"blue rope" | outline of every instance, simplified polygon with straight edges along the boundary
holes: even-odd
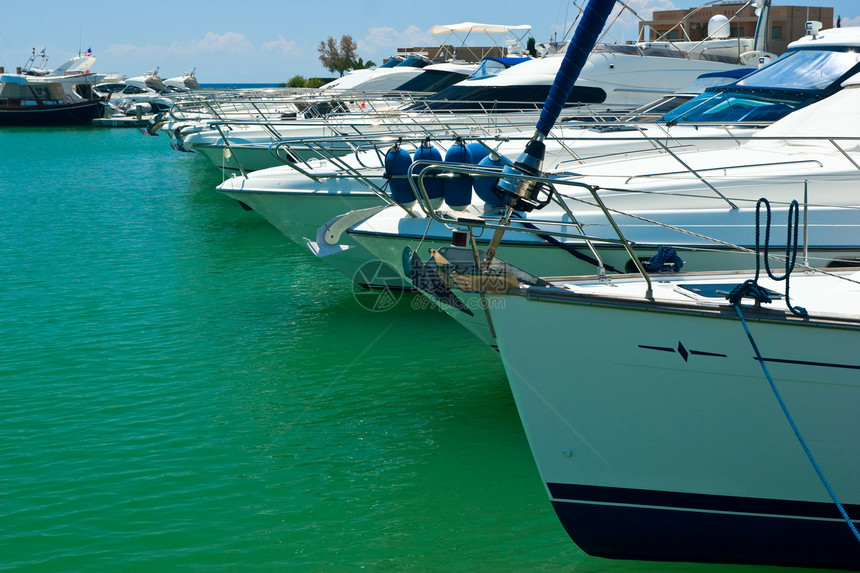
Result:
[[[804,317],[809,316],[805,308],[792,306],[789,297],[789,277],[795,266],[797,254],[799,223],[799,206],[797,200],[792,200],[788,213],[785,261],[785,273],[780,277],[776,277],[770,268],[769,257],[770,218],[771,214],[769,202],[765,198],[761,198],[757,203],[757,232],[758,230],[758,217],[759,205],[764,203],[767,208],[767,224],[763,257],[768,276],[775,281],[785,281],[785,301],[788,308],[795,316]],[[757,234],[757,250],[758,248],[758,232]]]
[[[683,266],[684,262],[673,247],[664,246],[660,246],[655,254],[644,266],[647,272],[667,272],[672,271],[676,272],[680,271]]]
[[[760,303],[771,303],[771,299],[764,288],[758,285],[760,270],[761,245],[760,240],[760,208],[763,203],[766,208],[766,220],[763,255],[766,272],[771,279],[778,282],[785,281],[785,299],[787,307],[792,314],[799,317],[808,317],[808,312],[802,307],[795,307],[791,304],[789,294],[789,277],[795,266],[798,246],[798,232],[799,206],[796,200],[792,201],[789,207],[787,227],[785,273],[779,277],[775,276],[770,267],[769,257],[770,249],[769,243],[771,220],[771,212],[770,205],[766,198],[760,198],[756,205],[756,225],[755,229],[756,247],[756,265],[754,278],[748,280],[732,289],[726,298],[734,305],[740,304],[741,298],[750,297]]]
[[[784,414],[817,474],[840,513],[858,541],[860,543],[860,534],[848,515],[822,471],[809,448],[799,429],[795,423],[782,398],[770,374],[744,318],[738,303],[733,303],[734,306],[758,360],[774,394],[778,401],[782,409]]]

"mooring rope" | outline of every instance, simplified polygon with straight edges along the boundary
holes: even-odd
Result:
[[[795,265],[797,250],[798,222],[798,201],[792,201],[788,215],[788,233],[786,245],[785,274],[777,278],[772,272],[768,260],[771,210],[767,200],[761,197],[756,206],[756,266],[755,277],[735,287],[726,297],[734,307],[772,391],[776,398],[786,418],[819,478],[845,521],[859,543],[860,534],[844,508],[816,460],[789,411],[770,373],[747,324],[740,307],[741,299],[745,296],[754,298],[758,302],[772,302],[766,290],[758,285],[760,266],[759,260],[760,238],[760,207],[763,203],[767,209],[767,216],[764,243],[764,255],[766,272],[771,279],[777,281],[785,281],[785,300],[787,308],[796,316],[807,318],[808,312],[801,307],[792,307],[789,300],[789,277]]]
[[[860,543],[860,534],[841,503],[814,457],[805,440],[789,411],[768,370],[764,360],[750,331],[738,303],[733,303],[745,331],[763,371],[778,402],[785,416],[819,478],[847,524],[856,538]]]

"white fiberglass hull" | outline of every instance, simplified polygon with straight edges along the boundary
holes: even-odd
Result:
[[[641,283],[633,296],[622,286],[597,285],[593,290],[528,289],[530,296],[490,296],[490,310],[501,354],[530,445],[555,510],[573,540],[589,554],[615,558],[746,563],[858,568],[860,564],[860,546],[834,505],[781,410],[736,314],[724,299],[700,305],[695,295],[680,295],[675,285],[655,283],[655,302],[647,303]],[[792,304],[806,307],[813,318],[807,322],[790,317],[782,310],[758,312],[746,305],[743,310],[767,366],[791,414],[832,487],[851,516],[860,517],[860,460],[856,446],[860,423],[856,413],[860,399],[860,367],[855,346],[860,329],[856,314],[848,320],[818,320],[821,301],[837,316],[859,305],[857,285],[817,284],[796,272],[791,281]],[[739,284],[745,277],[737,277],[726,284]],[[664,293],[675,302],[663,303]],[[761,283],[780,292],[780,286]]]
[[[374,257],[344,233],[338,237],[337,245],[334,249],[318,236],[318,229],[339,215],[353,211],[384,207],[385,203],[379,196],[368,191],[348,190],[335,179],[327,179],[317,183],[307,178],[299,188],[280,176],[277,170],[267,170],[252,174],[251,178],[235,177],[228,179],[217,189],[256,212],[284,234],[288,238],[301,245],[307,245],[322,260],[358,284],[372,288],[409,288],[393,270],[382,274],[375,272]],[[380,283],[368,282],[368,277],[380,279]]]
[[[327,180],[319,184],[307,179],[303,188],[292,188],[280,189],[258,186],[254,178],[233,177],[218,186],[218,190],[248,206],[263,217],[290,239],[304,246],[306,240],[315,238],[319,227],[337,215],[353,210],[383,205],[383,200],[378,196],[368,191],[362,192],[343,192],[335,180]]]

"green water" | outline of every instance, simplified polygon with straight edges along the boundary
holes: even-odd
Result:
[[[355,299],[349,283],[253,214],[214,190],[220,178],[201,157],[171,151],[165,137],[147,137],[126,129],[1,129],[0,142],[0,464],[0,570],[29,571],[655,571],[788,571],[777,569],[610,561],[586,556],[569,540],[553,513],[527,446],[498,356],[441,313],[422,307],[408,296],[387,312],[368,312]]]

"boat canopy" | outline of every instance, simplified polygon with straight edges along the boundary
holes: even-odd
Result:
[[[450,34],[467,34],[475,33],[498,34],[510,34],[520,37],[524,36],[531,29],[531,25],[518,25],[514,26],[485,24],[469,22],[464,22],[459,24],[445,25],[436,25],[431,28],[430,32],[435,35]],[[522,31],[521,36],[516,33]]]
[[[436,25],[431,28],[430,32],[441,39],[442,51],[446,53],[451,49],[452,39],[465,48],[467,39],[473,34],[484,34],[491,40],[494,47],[508,46],[508,51],[521,51],[525,37],[531,29],[531,25],[500,25],[469,22],[463,22],[458,24],[444,25]],[[481,57],[489,55],[489,53],[482,53]]]

